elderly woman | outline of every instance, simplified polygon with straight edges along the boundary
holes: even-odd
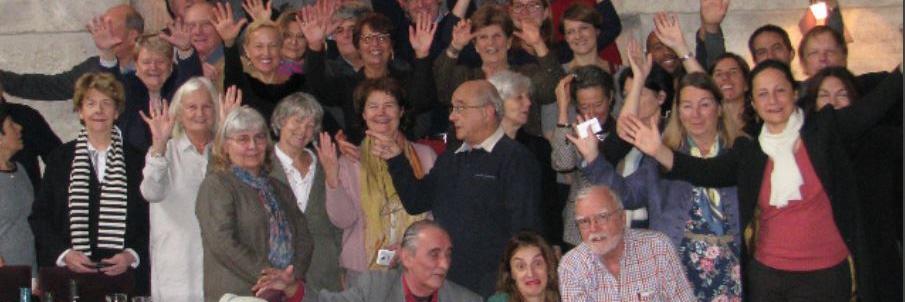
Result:
[[[302,33],[300,23],[296,20],[297,14],[296,10],[283,11],[277,19],[276,23],[282,34],[282,46],[280,50],[281,60],[278,70],[278,74],[283,77],[288,77],[294,74],[303,74],[303,60],[305,52],[307,49],[307,41]]]
[[[206,174],[210,147],[217,124],[217,114],[220,109],[219,93],[208,79],[195,76],[176,91],[170,106],[164,105],[151,110],[148,116],[142,113],[142,117],[149,127],[152,137],[152,143],[146,157],[143,172],[144,178],[140,187],[142,194],[150,204],[151,240],[150,249],[152,280],[152,297],[157,301],[199,301],[203,299],[202,284],[202,249],[200,231],[194,209],[199,187]],[[227,96],[236,96],[232,89]]]
[[[554,102],[555,98],[553,94],[557,80],[562,76],[562,69],[540,35],[538,26],[528,22],[524,23],[522,32],[514,33],[513,21],[502,7],[495,5],[484,5],[472,15],[470,22],[460,21],[454,29],[452,41],[445,54],[438,57],[434,64],[434,74],[437,83],[439,98],[443,104],[450,105],[452,93],[464,81],[490,77],[503,70],[512,70],[530,77],[534,88],[530,94],[532,101],[545,104]],[[510,66],[508,60],[508,52],[512,43],[513,34],[518,35],[524,43],[531,46],[537,59],[537,63],[528,63],[516,66]],[[471,40],[483,64],[479,67],[474,68],[456,63],[460,52]],[[541,135],[540,112],[540,104],[535,104],[530,110],[527,123],[523,126],[527,132],[534,135]]]
[[[589,165],[582,170],[584,177],[596,184],[604,184],[619,192],[627,209],[646,207],[650,217],[650,228],[667,234],[676,246],[698,301],[711,301],[725,297],[731,300],[742,299],[742,289],[740,267],[741,230],[738,219],[738,197],[735,187],[717,188],[695,186],[685,181],[661,178],[656,160],[648,157],[642,158],[639,168],[625,178],[606,160],[598,159],[595,140],[578,140],[573,137],[573,141]],[[700,72],[686,74],[678,83],[679,97],[673,104],[673,109],[664,132],[663,141],[672,151],[708,159],[729,150],[740,133],[731,123],[721,104],[723,99],[720,90],[707,74]],[[632,94],[632,98],[625,101],[638,103],[638,94]]]
[[[228,4],[218,3],[212,21],[224,44],[224,86],[237,86],[243,93],[243,103],[256,110],[266,118],[270,118],[278,100],[304,88],[305,76],[295,73],[288,75],[279,73],[282,47],[284,40],[279,26],[268,19],[259,17],[245,28],[241,54],[236,40],[243,26],[247,21],[243,18],[237,21],[232,18],[232,7]]]
[[[360,160],[355,160],[344,155],[337,158],[334,145],[328,134],[320,134],[321,146],[318,150],[318,156],[324,168],[327,195],[326,200],[327,212],[332,223],[343,230],[343,241],[340,264],[346,271],[346,283],[352,282],[362,273],[368,270],[388,268],[375,262],[380,249],[395,249],[401,240],[405,228],[412,222],[423,219],[425,215],[409,215],[403,207],[387,169],[386,161],[372,154],[373,143],[371,135],[393,138],[403,147],[403,152],[413,168],[414,174],[419,178],[427,174],[433,165],[437,155],[429,147],[408,141],[400,128],[405,110],[401,86],[391,78],[363,81],[355,91],[357,107],[370,134],[360,146]]]
[[[420,112],[428,109],[436,103],[436,91],[431,68],[431,62],[428,58],[430,48],[437,25],[426,19],[420,19],[409,35],[410,41],[415,50],[416,59],[410,69],[402,69],[390,62],[393,53],[391,36],[392,22],[386,17],[376,13],[370,13],[361,18],[355,25],[352,37],[361,57],[363,67],[353,75],[349,76],[326,72],[326,67],[323,47],[327,26],[331,21],[331,8],[323,4],[304,8],[302,24],[310,51],[306,54],[305,68],[308,72],[310,90],[315,94],[322,103],[328,106],[340,106],[343,110],[344,128],[352,143],[359,143],[364,136],[364,126],[360,123],[353,99],[353,92],[361,81],[388,77],[399,81],[411,103],[411,113]]]
[[[101,273],[111,276],[118,276],[131,269],[136,269],[136,293],[148,294],[148,208],[139,191],[143,154],[124,144],[123,135],[113,123],[123,110],[125,105],[123,86],[112,75],[105,73],[88,73],[79,78],[75,86],[74,105],[82,126],[76,139],[61,146],[52,153],[47,163],[41,189],[37,195],[29,220],[36,239],[38,265],[44,267],[65,267],[75,273]],[[122,194],[112,194],[108,192],[122,192]]]
[[[488,302],[506,302],[510,301],[531,302],[560,302],[557,272],[557,259],[550,245],[539,235],[530,231],[522,231],[511,238],[505,248],[504,257],[501,261],[498,274],[497,287],[498,292],[492,296],[488,298]]]
[[[320,133],[324,112],[322,108],[314,97],[306,93],[298,92],[284,98],[277,106],[271,120],[272,128],[280,139],[274,148],[273,166],[270,171],[271,177],[282,182],[291,188],[298,208],[304,214],[316,248],[313,253],[310,267],[306,275],[306,286],[315,294],[322,289],[333,291],[341,291],[339,259],[342,231],[334,226],[329,219],[325,203],[324,170],[318,163],[318,159],[314,152],[306,147],[312,142],[316,133]]]
[[[23,149],[22,126],[14,121],[10,111],[10,106],[4,103],[0,103],[0,187],[4,188],[0,193],[0,259],[4,260],[6,265],[19,265],[32,266],[35,273],[35,260],[34,237],[27,221],[34,199],[34,191],[24,166],[11,160],[14,154]]]
[[[264,118],[255,110],[245,106],[234,110],[226,116],[216,134],[211,152],[211,173],[202,181],[198,194],[195,212],[200,226],[203,249],[204,275],[204,293],[206,301],[216,301],[227,292],[242,296],[252,295],[251,288],[257,281],[259,274],[266,269],[287,269],[291,266],[296,279],[301,280],[308,269],[314,245],[304,215],[295,207],[292,189],[268,175],[272,163],[272,149],[268,128]],[[289,296],[300,292],[296,283]]]
[[[504,70],[487,79],[492,83],[503,100],[503,115],[500,123],[504,133],[524,146],[533,154],[540,164],[542,169],[543,199],[543,212],[547,214],[544,223],[547,234],[543,234],[557,245],[561,241],[562,227],[562,220],[559,214],[562,210],[562,206],[557,200],[556,174],[551,167],[551,146],[547,140],[539,136],[528,134],[522,127],[528,120],[531,104],[530,94],[531,90],[531,80],[527,77],[514,71]]]
[[[891,106],[901,99],[902,87],[901,73],[897,70],[861,101],[841,110],[824,109],[807,114],[796,106],[794,77],[788,66],[778,61],[764,61],[751,72],[750,86],[753,93],[753,106],[763,123],[757,140],[738,138],[731,150],[712,159],[702,159],[670,151],[660,141],[657,129],[630,117],[626,117],[624,137],[641,150],[656,159],[672,177],[687,180],[697,186],[712,187],[737,185],[739,194],[739,225],[746,225],[756,219],[759,227],[745,274],[747,279],[745,291],[753,301],[783,301],[794,295],[810,300],[831,301],[848,301],[851,297],[851,282],[857,282],[858,297],[865,298],[875,293],[872,282],[878,277],[869,265],[872,245],[856,243],[865,233],[879,231],[864,228],[860,207],[851,175],[851,161],[844,149],[845,144],[874,125]],[[856,273],[852,279],[848,259],[854,260]],[[754,216],[755,209],[761,212]]]

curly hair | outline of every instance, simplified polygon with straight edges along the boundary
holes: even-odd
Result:
[[[549,302],[560,301],[559,286],[557,270],[557,265],[558,261],[550,245],[538,234],[532,231],[521,231],[512,237],[508,242],[504,252],[504,256],[501,260],[498,273],[497,284],[497,290],[508,294],[509,298],[508,302],[520,302],[525,300],[519,291],[512,275],[512,269],[511,262],[512,258],[517,251],[523,248],[532,247],[536,247],[540,250],[546,265],[546,273],[547,283],[544,293],[544,301]]]

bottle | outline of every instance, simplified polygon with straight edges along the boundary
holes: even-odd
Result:
[[[19,289],[20,295],[19,301],[22,302],[31,302],[31,292],[30,288],[27,288],[23,287]]]
[[[69,283],[69,302],[78,302],[79,300],[78,285],[76,281],[77,280],[71,279]]]

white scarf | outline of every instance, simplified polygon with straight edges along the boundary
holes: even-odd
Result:
[[[778,134],[770,134],[765,124],[762,128],[759,137],[759,141],[763,152],[768,155],[773,162],[773,169],[770,176],[771,188],[769,204],[778,208],[788,205],[789,200],[801,200],[800,188],[803,183],[803,178],[795,160],[794,153],[794,147],[800,136],[799,131],[803,124],[803,114],[801,108],[797,108],[790,117],[784,130]]]

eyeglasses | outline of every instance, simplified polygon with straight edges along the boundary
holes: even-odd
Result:
[[[263,133],[260,133],[253,136],[251,135],[240,135],[229,137],[228,139],[232,140],[237,143],[241,145],[247,145],[252,142],[257,145],[267,144],[268,138],[267,134]]]
[[[200,27],[203,29],[211,29],[215,26],[209,21],[205,20],[206,21],[201,21],[188,23],[188,22],[184,23],[184,24],[190,32],[196,28]]]
[[[450,108],[451,113],[460,114],[462,114],[463,111],[467,109],[473,109],[482,108],[486,105],[451,105]]]
[[[531,13],[538,12],[542,9],[543,9],[543,5],[539,2],[532,2],[534,3],[522,4],[520,3],[512,5],[512,10],[517,13],[522,13],[526,11],[531,12]]]
[[[390,34],[383,33],[381,34],[373,34],[365,36],[361,36],[360,38],[361,42],[367,44],[382,43],[388,42],[390,38]]]
[[[575,219],[576,225],[581,229],[586,229],[591,228],[592,222],[598,225],[603,225],[608,224],[615,215],[621,213],[622,208],[618,208],[612,211],[603,211],[591,216],[592,217],[586,217]]]

